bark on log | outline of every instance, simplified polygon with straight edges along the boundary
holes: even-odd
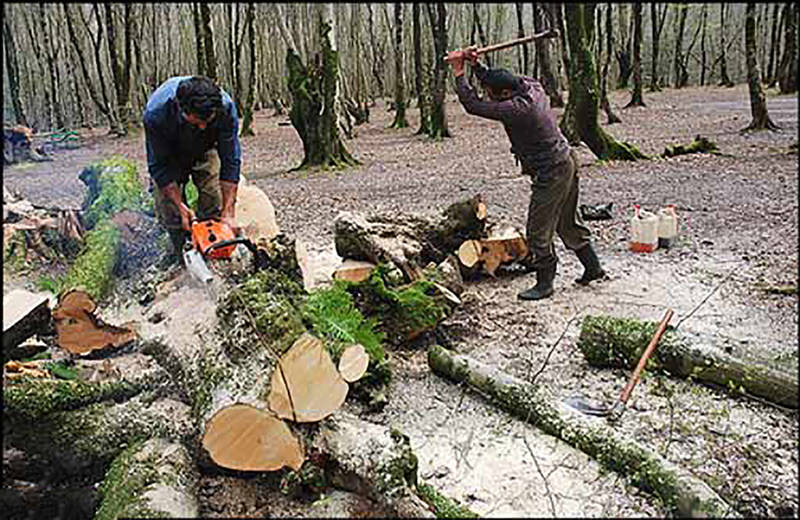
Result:
[[[9,359],[17,359],[19,352],[15,352],[15,347],[36,333],[43,333],[50,329],[50,320],[49,297],[44,294],[37,294],[22,290],[15,290],[3,297],[3,331],[2,335],[3,347],[3,362]]]
[[[702,516],[723,517],[737,514],[709,486],[686,470],[664,459],[650,449],[628,439],[624,439],[599,418],[585,416],[556,399],[544,388],[532,385],[466,357],[435,345],[428,350],[428,363],[433,372],[458,383],[466,383],[490,399],[494,404],[593,457],[604,466],[629,477],[632,484],[659,497],[670,510],[682,516]]]
[[[50,413],[34,421],[21,416],[6,416],[6,440],[13,446],[48,460],[67,476],[83,476],[100,477],[114,457],[127,446],[136,441],[159,435],[171,440],[188,441],[193,430],[189,415],[189,407],[182,403],[171,399],[156,399],[153,393],[143,393],[121,403],[104,401],[70,411]]]
[[[323,422],[312,444],[313,449],[334,460],[331,470],[331,480],[336,487],[368,496],[388,509],[390,513],[402,518],[434,518],[429,506],[415,493],[418,461],[410,446],[408,437],[398,431],[364,421],[344,412],[339,412],[333,417]]]
[[[458,255],[464,274],[468,277],[473,276],[481,266],[485,272],[494,278],[498,266],[526,258],[529,251],[527,243],[523,235],[512,227],[504,225],[493,226],[486,238],[466,240],[459,246]]]
[[[481,194],[472,198],[452,204],[435,219],[414,215],[382,215],[366,216],[349,212],[340,212],[334,223],[335,244],[337,253],[344,258],[379,263],[383,262],[392,264],[402,271],[407,282],[421,278],[421,269],[430,262],[438,264],[457,249],[465,239],[482,237],[486,222],[486,205]]]
[[[730,339],[718,336],[702,335],[668,329],[650,360],[650,365],[653,369],[662,370],[674,376],[735,389],[739,389],[783,406],[798,408],[798,376],[796,371],[792,372],[736,357],[732,352],[739,349],[740,355],[745,354],[744,349],[731,344]],[[583,321],[578,344],[586,359],[592,366],[633,368],[658,324],[636,320],[599,316],[587,316]]]
[[[123,517],[196,518],[199,514],[195,490],[197,486],[198,476],[195,466],[187,450],[184,446],[159,437],[155,437],[146,441],[135,443],[117,455],[106,474],[100,490],[101,501],[94,518],[98,520],[112,520]]]

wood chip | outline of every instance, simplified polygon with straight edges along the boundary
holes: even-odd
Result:
[[[376,266],[374,263],[350,259],[344,259],[339,267],[338,266],[334,272],[333,277],[335,279],[348,281],[356,283],[362,282],[368,278]]]
[[[369,357],[362,345],[358,344],[353,344],[345,349],[340,359],[338,369],[342,377],[346,382],[351,383],[360,379],[366,372],[369,361]]]
[[[55,320],[56,331],[58,335],[58,345],[69,352],[75,354],[85,354],[99,349],[120,347],[134,340],[137,335],[135,331],[128,327],[118,327],[104,323],[94,313],[97,305],[88,294],[79,290],[72,290],[62,296],[57,307],[53,311],[52,315]]]
[[[281,358],[273,373],[268,401],[269,408],[280,417],[300,422],[314,422],[323,419],[338,409],[344,403],[349,387],[337,370],[322,342],[308,333],[304,333]]]

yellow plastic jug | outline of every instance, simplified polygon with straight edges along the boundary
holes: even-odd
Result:
[[[637,203],[634,207],[634,215],[631,220],[631,235],[630,250],[634,252],[643,252],[647,253],[652,252],[658,247],[658,226],[659,220],[658,216],[641,208]]]
[[[675,242],[678,232],[678,219],[674,205],[667,205],[666,207],[661,209],[658,214],[659,219],[658,224],[658,247],[665,248],[670,248]]]

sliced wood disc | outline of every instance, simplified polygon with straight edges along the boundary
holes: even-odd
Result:
[[[374,263],[350,259],[345,259],[340,266],[335,269],[333,276],[334,279],[350,281],[356,283],[362,282],[368,278],[376,266]]]
[[[97,305],[88,293],[79,289],[71,289],[59,297],[57,307],[54,313],[59,310],[62,312],[69,312],[73,310],[83,310],[92,314],[96,309]],[[54,314],[54,318],[58,319],[60,316]]]
[[[473,267],[480,259],[482,246],[478,240],[465,240],[459,248],[457,255],[462,264],[467,267]]]
[[[226,468],[243,471],[274,471],[286,466],[298,471],[305,459],[302,447],[285,422],[267,412],[248,405],[236,404],[220,410],[207,422],[202,442],[214,463]]]
[[[322,342],[310,334],[304,333],[281,358],[272,375],[268,404],[270,409],[280,417],[298,422],[315,422],[327,417],[342,405],[346,397],[349,387],[337,370]]]
[[[79,290],[71,290],[63,295],[52,313],[58,338],[58,346],[74,354],[85,354],[100,349],[107,348],[120,347],[134,340],[138,336],[135,331],[127,327],[118,327],[104,323],[94,315],[96,304],[86,292]]]
[[[359,380],[366,372],[369,361],[369,357],[364,348],[361,344],[353,344],[345,349],[339,361],[338,369],[343,379],[349,383]]]

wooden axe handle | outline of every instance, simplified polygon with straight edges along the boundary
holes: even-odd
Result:
[[[524,37],[476,49],[478,55],[505,49],[539,39],[556,37],[560,34],[557,29],[550,30]]]
[[[669,322],[673,314],[672,309],[668,309],[657,330],[639,361],[637,366],[630,378],[626,386],[622,392],[619,400],[624,406],[629,398],[650,356],[655,349]]]

